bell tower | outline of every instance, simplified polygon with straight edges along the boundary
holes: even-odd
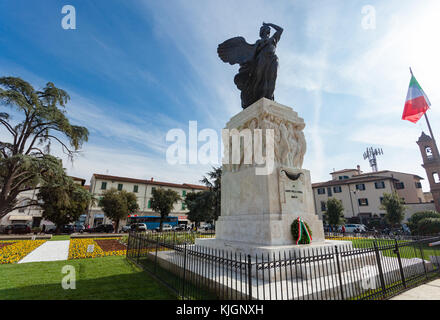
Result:
[[[417,142],[419,146],[422,156],[423,162],[422,167],[425,169],[430,186],[430,190],[432,194],[435,205],[436,211],[440,212],[440,156],[435,140],[431,137],[422,132],[422,133]]]

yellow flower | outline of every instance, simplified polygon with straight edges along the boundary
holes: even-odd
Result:
[[[47,240],[0,240],[0,245],[3,243],[12,243],[6,246],[5,246],[0,249],[0,264],[16,263],[26,256],[46,241]]]

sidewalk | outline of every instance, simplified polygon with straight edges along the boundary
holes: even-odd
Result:
[[[440,279],[438,279],[433,281],[415,288],[409,290],[389,300],[440,300]]]
[[[64,240],[62,241],[48,241],[44,243],[18,262],[19,263],[37,262],[44,261],[52,261],[67,260],[68,256],[70,240]]]

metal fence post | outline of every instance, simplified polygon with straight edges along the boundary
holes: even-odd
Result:
[[[374,243],[374,247],[376,255],[376,258],[378,266],[379,272],[379,276],[381,284],[382,289],[382,293],[385,298],[386,294],[386,289],[384,277],[380,255],[379,249],[375,240]]]
[[[137,242],[136,240],[137,244],[136,248],[137,256],[137,263],[139,263],[140,255],[141,240],[137,234]]]
[[[401,259],[399,248],[398,244],[397,239],[393,239],[395,240],[395,248],[394,253],[397,255],[399,267],[401,277],[404,288],[406,288],[406,283],[403,269]]]
[[[251,259],[251,255],[248,255],[248,262],[247,266],[248,270],[248,299],[251,300],[252,300],[252,278],[251,274],[252,270]]]
[[[419,242],[419,248],[420,252],[423,265],[425,274],[425,276],[428,280],[428,276],[427,269],[425,263],[424,257],[423,253],[422,242]]]
[[[184,246],[184,257],[183,278],[182,295],[182,299],[185,299],[185,290],[186,274],[187,256],[187,244],[185,241]]]
[[[157,273],[157,262],[158,250],[159,242],[159,238],[156,238],[155,256],[154,271],[154,273]]]
[[[342,275],[341,268],[340,264],[339,257],[338,247],[336,245],[335,248],[335,254],[337,265],[339,281],[341,294],[341,299],[344,300],[344,293],[342,279]]]
[[[129,233],[127,241],[126,257],[126,258],[130,258],[130,242],[131,240],[130,233]]]

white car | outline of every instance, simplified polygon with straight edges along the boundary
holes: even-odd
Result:
[[[361,232],[366,232],[367,230],[365,225],[361,224],[348,224],[346,225],[345,226],[345,232],[349,233],[353,233],[357,230]],[[341,225],[338,229],[339,233],[340,232],[342,231],[342,227]]]
[[[144,223],[134,223],[136,224],[131,224],[131,229],[132,231],[141,232],[146,232],[148,229],[146,224]]]
[[[162,227],[162,231],[165,232],[173,231],[173,229],[171,225],[167,224],[163,224]],[[160,227],[158,227],[154,230],[157,232],[160,232]]]

